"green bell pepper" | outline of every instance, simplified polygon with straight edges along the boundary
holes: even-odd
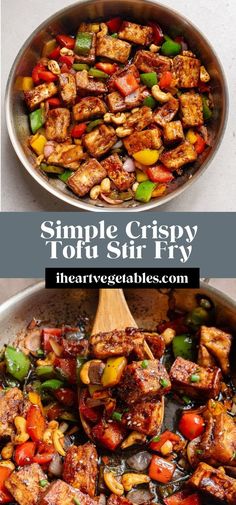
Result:
[[[149,202],[152,196],[152,193],[155,188],[156,188],[156,184],[150,181],[151,180],[147,180],[145,181],[140,183],[135,193],[135,198],[138,202],[139,201],[146,203]]]
[[[196,329],[200,326],[205,324],[210,320],[211,316],[209,312],[210,311],[208,311],[202,307],[197,307],[194,309],[187,315],[186,320],[186,324],[191,327],[191,328]]]
[[[77,381],[80,385],[81,384],[80,373],[82,367],[87,360],[88,359],[82,356],[77,356],[76,361],[76,371]]]
[[[36,371],[37,376],[39,377],[52,378],[53,375],[55,375],[55,370],[53,366],[51,365],[45,365],[41,366],[38,366],[35,371]]]
[[[103,120],[101,119],[96,119],[92,121],[88,124],[88,125],[86,129],[87,134],[88,133],[91,132],[94,128],[103,123]]]
[[[96,78],[106,79],[110,77],[108,74],[98,69],[91,67],[93,68],[90,68],[89,72],[88,72],[90,76],[92,76]]]
[[[206,96],[202,96],[203,112],[204,121],[205,120],[210,120],[212,116],[212,111],[209,106],[208,103],[208,98]]]
[[[30,126],[33,134],[34,134],[38,131],[37,130],[41,128],[45,122],[45,116],[43,110],[40,108],[30,113],[29,117],[30,121]]]
[[[87,32],[78,32],[75,43],[74,52],[78,55],[83,56],[87,56],[89,53],[92,46],[93,35],[91,33]]]
[[[9,346],[8,345],[5,351],[5,357],[7,372],[13,377],[21,382],[27,377],[30,367],[30,361],[29,357],[25,355],[22,351],[20,351],[13,347]]]
[[[114,33],[110,35],[112,38],[118,38],[118,33]]]
[[[62,167],[52,165],[48,165],[44,163],[41,163],[40,165],[40,169],[47,173],[56,174],[63,174],[65,171],[66,170]]]
[[[193,342],[191,338],[186,334],[175,336],[172,342],[172,347],[175,358],[179,357],[179,356],[183,358],[191,361],[193,358]]]
[[[140,74],[140,76],[141,82],[149,88],[151,88],[155,85],[157,84],[158,80],[157,81],[157,76],[156,72],[147,72],[149,73],[144,73]]]
[[[87,70],[88,72],[89,68],[89,65],[81,63],[76,63],[72,65],[72,68],[77,71]]]
[[[174,56],[178,55],[181,51],[182,47],[181,44],[178,43],[172,40],[169,36],[165,35],[164,38],[165,38],[165,42],[162,44],[161,49],[161,53],[166,56]]]
[[[152,109],[153,109],[157,106],[157,102],[155,100],[152,96],[148,96],[144,99],[143,104],[143,105],[148,107]]]
[[[65,170],[64,173],[63,173],[58,176],[61,181],[65,183],[66,183],[69,178],[73,173],[73,171],[67,170]]]
[[[49,379],[41,384],[41,389],[49,389],[56,390],[61,388],[64,384],[64,382],[58,379]]]

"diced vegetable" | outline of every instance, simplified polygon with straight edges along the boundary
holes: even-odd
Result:
[[[147,181],[141,182],[138,187],[135,193],[135,198],[138,202],[139,201],[146,203],[149,202],[152,196],[152,193],[156,186],[156,184],[148,180]]]
[[[45,67],[41,64],[40,63],[38,64],[33,68],[32,73],[32,79],[35,85],[38,85],[40,82],[39,72],[45,70]]]
[[[103,120],[101,119],[96,119],[92,121],[91,121],[87,126],[86,130],[88,133],[92,131],[93,129],[103,123]]]
[[[50,108],[54,108],[62,106],[61,105],[61,100],[59,98],[53,97],[48,99],[47,100],[47,104],[48,104]]]
[[[203,325],[209,321],[210,316],[208,311],[202,307],[197,307],[194,309],[187,315],[186,320],[186,324],[194,329],[195,329],[200,326]]]
[[[63,382],[61,380],[57,379],[49,379],[41,384],[41,389],[49,389],[55,390],[59,389],[63,386]]]
[[[102,385],[105,387],[112,387],[119,383],[123,372],[127,364],[127,359],[124,357],[119,357],[117,358],[108,358],[101,380]]]
[[[144,172],[141,170],[136,169],[136,178],[137,182],[139,182],[140,183],[148,180],[148,176],[147,176],[146,172]]]
[[[122,24],[122,18],[120,17],[115,17],[106,22],[106,24],[108,27],[110,33],[115,33],[119,32],[120,29]]]
[[[80,373],[83,366],[87,360],[88,359],[82,356],[77,356],[76,361],[76,369],[77,381],[80,385],[81,384]]]
[[[157,76],[156,72],[146,72],[148,73],[144,73],[140,74],[140,76],[141,82],[149,88],[151,88],[155,85],[157,84],[158,80],[157,81]]]
[[[165,193],[166,189],[166,185],[164,184],[158,184],[158,186],[153,190],[152,194],[152,198],[160,197],[161,196]]]
[[[32,462],[34,454],[35,454],[36,447],[36,443],[31,441],[28,441],[24,443],[17,446],[14,452],[14,459],[17,465],[19,466],[23,466],[28,465]]]
[[[175,358],[179,356],[183,358],[191,361],[193,358],[193,351],[194,353],[193,345],[193,341],[191,337],[186,334],[182,335],[175,336],[172,342],[172,347]]]
[[[148,25],[152,28],[153,32],[153,43],[158,46],[163,40],[163,32],[161,28],[157,23],[153,22],[148,22]]]
[[[5,482],[12,472],[12,469],[11,469],[6,466],[0,466],[0,503],[3,504],[11,502],[15,501],[5,486]]]
[[[30,126],[33,134],[35,134],[38,129],[42,127],[45,121],[45,116],[43,110],[40,108],[30,113],[29,117],[30,119]]]
[[[42,440],[44,431],[45,431],[46,426],[44,417],[40,408],[36,405],[32,405],[29,409],[27,413],[26,424],[26,429],[32,440],[35,442]]]
[[[47,141],[46,137],[44,135],[37,133],[30,139],[30,145],[31,147],[38,156],[44,153],[44,148]]]
[[[166,183],[172,181],[174,178],[172,172],[163,165],[160,165],[162,164],[150,167],[147,168],[147,174],[149,178],[152,182],[158,182],[162,183],[162,182]]]
[[[169,497],[164,499],[164,501],[165,505],[201,505],[202,503],[201,497],[197,494],[190,494],[185,492],[187,491],[181,491],[176,493],[175,493]]]
[[[176,442],[180,442],[180,436],[170,431],[165,431],[160,435],[156,437],[153,438],[149,445],[150,449],[156,451],[156,452],[160,452],[163,445],[166,441]]]
[[[47,353],[52,351],[52,347],[51,346],[50,341],[52,338],[58,343],[60,343],[62,332],[61,328],[44,328],[43,331],[43,347],[45,352]]]
[[[112,415],[112,419],[115,421],[121,421],[122,419],[122,413],[114,411]]]
[[[34,88],[34,83],[32,77],[22,77],[18,76],[15,83],[15,88],[20,91],[28,91]]]
[[[62,35],[57,35],[56,39],[59,44],[63,47],[66,47],[68,49],[72,49],[73,51],[75,44],[75,39],[67,35],[61,34]]]
[[[206,121],[211,119],[212,115],[212,111],[209,106],[209,102],[207,97],[206,96],[202,96],[203,110],[203,114],[204,118]]]
[[[104,446],[108,449],[112,451],[116,449],[120,444],[123,439],[124,431],[124,429],[119,422],[113,421],[108,423],[105,427],[102,422],[101,422],[95,426],[92,430],[92,434],[95,439]]]
[[[158,456],[154,455],[153,454],[152,459],[149,468],[149,477],[152,479],[162,483],[166,483],[170,482],[173,476],[173,474],[175,470],[175,465],[172,463]]]
[[[74,63],[72,66],[73,69],[77,71],[87,70],[88,72],[89,68],[89,65],[81,63]]]
[[[87,126],[86,123],[81,123],[76,125],[72,128],[71,135],[74,138],[81,138],[81,137],[86,130]]]
[[[30,359],[21,351],[13,347],[9,346],[8,345],[5,351],[5,356],[6,366],[8,373],[10,373],[13,377],[21,382],[27,377],[30,367]]]
[[[46,41],[43,47],[42,53],[42,57],[44,58],[49,57],[52,52],[54,51],[57,46],[57,42],[56,39],[53,39]]]
[[[95,423],[96,422],[98,422],[100,418],[101,417],[99,411],[94,408],[89,407],[86,403],[86,401],[88,397],[88,393],[86,390],[82,390],[80,395],[79,408],[80,415],[84,417],[88,420]]]
[[[76,404],[76,395],[74,391],[72,389],[64,387],[59,389],[54,392],[54,395],[58,401],[59,401],[64,405],[67,407],[75,406]]]
[[[167,71],[163,73],[159,82],[159,86],[161,89],[165,89],[170,87],[171,85],[172,80],[173,76],[171,72],[169,71]]]
[[[74,56],[66,55],[62,55],[61,57],[60,55],[59,62],[60,64],[64,64],[67,65],[68,68],[71,68],[74,62]]]
[[[68,381],[69,383],[74,384],[77,382],[77,378],[76,361],[75,359],[60,358],[56,358],[54,364],[55,367],[57,371],[59,371],[60,375]]]
[[[78,32],[77,36],[76,37],[75,45],[74,49],[75,53],[81,56],[87,56],[89,53],[92,46],[92,34],[87,32]]]
[[[116,79],[114,83],[119,92],[124,96],[127,96],[134,92],[139,86],[139,84],[137,80],[133,74],[132,73],[128,73],[123,76]]]
[[[191,129],[189,130],[188,131],[186,135],[186,140],[188,140],[193,146],[196,142],[197,140],[197,134]]]
[[[63,174],[64,172],[64,168],[59,166],[50,165],[44,164],[46,163],[41,163],[40,166],[41,170],[43,170],[45,172],[53,174]]]
[[[162,44],[161,49],[161,53],[166,56],[174,56],[178,55],[181,51],[182,49],[181,44],[172,40],[171,38],[166,35],[163,37],[165,38],[165,42]]]
[[[57,80],[57,75],[53,74],[51,71],[47,70],[39,70],[38,75],[39,79],[45,82],[55,82],[53,81]]]
[[[109,75],[101,70],[92,67],[91,69],[90,67],[89,73],[88,71],[89,75],[90,75],[96,78],[106,79],[109,78]]]
[[[143,104],[143,105],[152,108],[150,109],[154,109],[157,105],[157,102],[155,100],[152,96],[148,96],[144,99]]]
[[[195,144],[194,145],[195,150],[199,156],[203,151],[204,151],[206,147],[206,143],[202,136],[201,135],[197,133],[196,135],[197,139]]]
[[[60,54],[61,46],[57,46],[50,54],[48,57],[51,59],[56,60],[60,57]]]
[[[113,63],[101,62],[99,62],[95,64],[95,67],[100,70],[109,75],[111,75],[115,73],[119,68],[119,67],[117,64]]]
[[[192,440],[201,435],[204,431],[204,422],[203,418],[199,415],[194,413],[188,412],[187,412],[182,415],[179,425],[179,429],[182,434],[189,440]]]
[[[159,157],[159,151],[157,150],[148,149],[144,149],[142,150],[137,152],[133,154],[134,159],[143,165],[147,166],[152,165],[157,162],[157,161]]]
[[[73,173],[73,171],[67,170],[65,170],[64,173],[59,175],[59,179],[63,182],[66,183],[69,178]]]

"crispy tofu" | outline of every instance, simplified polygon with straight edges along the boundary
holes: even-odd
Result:
[[[189,92],[183,94],[179,97],[180,105],[180,110],[181,120],[184,128],[192,127],[196,126],[200,126],[204,124],[202,99],[200,95],[196,93]]]
[[[157,53],[152,53],[151,51],[141,50],[136,52],[134,60],[134,64],[138,69],[139,71],[144,72],[151,72],[156,71],[159,77],[165,72],[171,70],[172,62],[171,58],[166,57],[161,55]]]
[[[74,104],[76,97],[77,93],[76,86],[75,76],[69,73],[62,73],[58,76],[59,80],[59,90],[61,98],[64,104],[69,106]]]
[[[91,37],[92,35],[92,42],[91,47],[88,54],[84,56],[76,54],[75,59],[75,63],[81,63],[88,64],[90,65],[94,63],[96,58],[96,34],[91,32],[90,33]]]
[[[122,416],[122,422],[128,429],[136,431],[145,434],[149,436],[153,436],[161,429],[163,418],[163,406],[161,401],[156,401],[148,402],[142,401],[139,403],[137,403],[129,408],[128,412],[125,412]]]
[[[12,495],[17,503],[20,505],[28,505],[30,504],[35,505],[39,499],[42,488],[39,483],[42,480],[47,479],[47,477],[38,464],[34,463],[23,467],[18,471],[13,471],[5,482],[5,486]]]
[[[197,154],[192,144],[188,142],[184,142],[174,149],[169,151],[164,152],[160,157],[160,161],[169,169],[174,171],[179,169],[186,164],[193,162],[197,159]]]
[[[107,92],[107,88],[105,84],[101,81],[97,81],[93,78],[89,76],[87,70],[83,70],[76,73],[76,83],[78,94],[82,96],[91,95],[102,95],[102,94]]]
[[[139,73],[135,65],[133,64],[129,64],[124,67],[119,68],[113,75],[111,75],[108,81],[107,85],[110,92],[115,91],[117,90],[116,83],[117,79],[120,78],[126,77],[131,74],[131,75],[135,77],[136,81],[140,81],[140,78]]]
[[[204,463],[200,463],[188,482],[189,485],[194,487],[198,491],[206,493],[210,498],[219,500],[223,505],[236,505],[236,480],[226,475],[223,469],[216,469]]]
[[[124,496],[120,496],[113,494],[111,494],[108,499],[107,501],[107,505],[132,505],[133,502],[132,502],[125,497]]]
[[[219,365],[223,373],[227,375],[230,370],[229,358],[232,342],[232,335],[214,327],[201,326],[200,333],[200,341],[198,357],[198,363],[203,366],[215,366]]]
[[[107,95],[107,101],[109,110],[113,113],[123,112],[127,107],[124,99],[118,91],[115,91]]]
[[[62,480],[58,479],[52,482],[41,495],[37,505],[75,505],[75,501],[81,505],[96,505],[96,501],[92,499],[89,495],[83,493],[78,489],[76,489]],[[28,501],[27,505],[32,502]]]
[[[173,59],[173,73],[175,77],[177,86],[180,88],[193,88],[198,86],[200,74],[200,70],[201,62],[197,58],[179,55]]]
[[[103,116],[106,112],[106,106],[104,102],[100,98],[96,97],[87,97],[81,99],[80,102],[73,107],[73,116],[75,121],[87,121],[87,120],[95,117],[99,117]]]
[[[135,132],[129,136],[124,139],[124,145],[130,155],[131,155],[141,150],[146,149],[158,149],[162,146],[161,132],[159,128],[155,129],[152,129],[139,132]]]
[[[87,442],[86,444],[79,446],[73,446],[69,448],[66,454],[64,462],[63,473],[63,478],[66,482],[82,492],[89,495],[91,497],[95,496],[96,481],[98,472],[98,455],[94,444]]]
[[[31,90],[27,91],[24,92],[24,95],[26,103],[29,109],[32,110],[36,109],[40,104],[40,103],[53,96],[57,94],[58,90],[56,86],[53,82],[49,83],[45,83],[38,86],[37,86]]]
[[[48,140],[52,140],[59,143],[64,142],[68,137],[68,129],[70,125],[70,111],[66,108],[56,108],[48,111],[45,127],[46,131],[46,136]]]
[[[97,37],[96,48],[96,52],[97,56],[104,57],[122,63],[126,63],[130,55],[131,49],[131,45],[127,42],[120,40],[108,35]]]
[[[128,365],[127,366],[123,374],[122,379],[117,389],[118,395],[122,401],[128,404],[133,404],[141,401],[150,400],[158,396],[161,396],[169,392],[171,388],[171,383],[167,372],[164,366],[158,360],[154,359],[155,360],[147,360],[145,369],[143,366],[143,361],[133,362]]]
[[[218,367],[213,368],[209,367],[205,368],[200,366],[193,362],[184,359],[180,357],[178,357],[172,366],[170,372],[170,377],[173,388],[182,391],[191,397],[205,399],[215,398],[219,395],[222,377],[221,371]]]
[[[138,45],[148,45],[151,43],[153,35],[153,31],[151,27],[141,25],[127,21],[123,21],[120,31],[118,33],[119,38]]]
[[[83,139],[84,144],[86,148],[93,157],[99,158],[108,152],[111,148],[117,141],[117,137],[115,131],[113,127],[103,124],[86,134]]]
[[[143,106],[136,111],[130,114],[126,120],[126,121],[122,126],[125,128],[131,128],[135,131],[141,131],[145,128],[151,124],[153,118],[153,114],[151,109],[147,106]]]
[[[72,175],[70,177],[67,181],[68,186],[70,187],[75,194],[81,197],[85,196],[95,184],[100,184],[102,180],[106,177],[106,171],[104,167],[95,159],[90,159],[85,163]]]
[[[76,170],[79,168],[81,160],[86,158],[88,154],[85,154],[81,145],[72,145],[71,143],[59,144],[55,143],[54,150],[47,159],[47,164],[52,165],[61,166],[68,169],[72,170]]]
[[[177,113],[179,109],[179,100],[173,97],[170,100],[154,112],[153,117],[153,119],[158,125],[163,127],[168,123],[173,120]]]
[[[135,90],[132,94],[125,96],[127,97],[122,97],[120,93],[117,91],[111,92],[111,93],[107,95],[107,101],[109,109],[111,112],[116,113],[132,109],[138,107],[142,104],[145,97],[149,94],[144,86],[141,86]]]
[[[1,390],[0,393],[0,438],[11,436],[14,432],[14,419],[18,414],[19,416],[23,407],[23,395],[21,390],[16,387],[14,387],[8,390]]]
[[[173,121],[165,124],[163,128],[163,133],[164,141],[169,144],[182,141],[185,139],[182,125],[181,121],[177,120],[178,121]]]
[[[102,165],[105,169],[109,177],[113,182],[119,191],[124,191],[130,188],[135,181],[135,177],[133,173],[130,173],[124,170],[122,161],[120,159],[117,153],[111,155],[107,158],[101,162]]]

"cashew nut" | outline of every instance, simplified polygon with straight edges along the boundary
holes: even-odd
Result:
[[[121,480],[125,491],[129,491],[135,486],[139,484],[146,483],[150,481],[150,477],[149,476],[145,474],[127,473],[125,475],[124,473]]]
[[[200,81],[206,83],[210,81],[210,76],[205,67],[203,66],[201,66],[200,69]]]
[[[160,46],[154,45],[156,44],[151,44],[149,48],[150,52],[155,53],[156,53],[160,50]]]
[[[90,194],[90,198],[93,200],[97,200],[101,192],[101,190],[100,185],[95,185],[95,187],[94,185],[92,189],[91,187]]]
[[[122,138],[128,136],[132,134],[133,130],[132,128],[119,127],[116,129],[116,133],[119,138]]]
[[[56,450],[61,456],[65,456],[66,454],[66,453],[62,445],[61,440],[61,439],[65,438],[63,437],[63,433],[58,429],[59,430],[55,430],[52,432],[52,436],[53,444]]]
[[[80,373],[80,378],[83,383],[87,385],[90,384],[89,371],[89,369],[92,363],[101,363],[101,360],[89,360],[91,361],[87,361],[82,367]]]
[[[166,345],[169,345],[171,343],[175,336],[175,332],[176,333],[174,329],[170,328],[166,328],[162,333],[163,334],[161,334],[164,339]]]
[[[111,182],[109,178],[108,177],[104,178],[101,182],[100,187],[102,193],[110,193],[111,187]]]
[[[115,115],[111,115],[111,121],[115,124],[120,125],[124,123],[125,123],[126,119],[126,114],[124,113],[118,113]]]
[[[61,47],[60,54],[62,56],[72,56],[74,55],[74,51],[65,47],[63,47],[62,49]]]
[[[7,460],[11,458],[13,454],[14,448],[14,446],[12,442],[8,442],[3,448],[1,452],[1,455],[4,460]]]
[[[100,30],[97,34],[97,37],[102,37],[106,36],[108,32],[108,28],[106,24],[105,23],[101,23],[100,26]]]
[[[113,493],[119,496],[123,495],[124,491],[124,487],[123,486],[120,482],[116,480],[116,477],[114,473],[112,472],[105,472],[104,475],[104,480],[106,485],[111,491]]]
[[[140,433],[136,431],[132,431],[129,435],[123,442],[121,445],[121,448],[124,449],[129,447],[137,443],[144,443],[146,440],[146,435]]]
[[[55,352],[50,352],[44,360],[41,359],[37,360],[37,366],[42,366],[53,365],[56,357],[54,353]]]
[[[17,430],[17,435],[15,436],[14,443],[17,444],[21,444],[25,442],[29,439],[29,436],[27,432],[26,431],[26,420],[24,417],[20,416],[16,416],[14,420],[14,423]]]
[[[10,460],[6,460],[4,461],[0,461],[0,466],[6,467],[12,470],[12,472],[15,468],[15,467],[14,463]]]
[[[54,74],[57,75],[61,73],[61,71],[59,65],[56,60],[49,60],[47,65],[49,70]]]
[[[157,85],[152,86],[151,90],[152,94],[155,99],[156,100],[162,103],[165,103],[169,101],[172,97],[172,95],[168,92],[169,93],[162,92],[159,86],[160,85],[155,84]]]

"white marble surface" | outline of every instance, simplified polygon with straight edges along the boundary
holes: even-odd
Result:
[[[235,35],[236,13],[236,0],[177,0],[162,0],[162,3],[176,9],[190,19],[205,35],[214,47],[223,64],[229,86],[230,98],[230,112],[228,125],[223,142],[214,160],[203,176],[187,191],[160,209],[166,211],[236,211],[236,151],[235,136],[236,128],[235,121],[236,99],[236,39]],[[26,172],[15,155],[9,140],[3,118],[2,139],[2,211],[63,211],[74,210],[75,208],[61,202],[41,188]],[[3,92],[10,68],[19,49],[25,40],[40,23],[57,10],[71,4],[71,0],[54,0],[39,2],[35,0],[2,0],[2,29],[3,53],[2,64]]]

